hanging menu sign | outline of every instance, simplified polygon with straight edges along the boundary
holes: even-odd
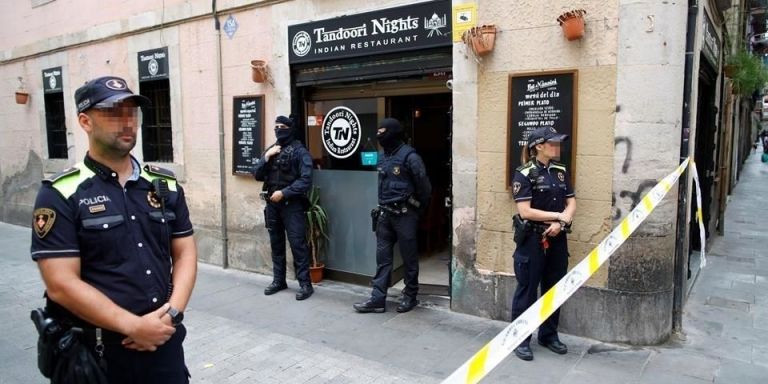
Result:
[[[559,162],[564,163],[573,178],[575,165],[574,156],[575,152],[576,116],[577,104],[576,100],[577,80],[577,71],[568,71],[510,75],[509,89],[509,108],[507,166],[507,187],[511,185],[516,167],[521,166],[521,154],[527,150],[528,135],[537,128],[546,127],[552,127],[559,133],[570,135],[569,139],[561,144],[561,154]]]
[[[250,175],[257,159],[262,150],[263,134],[264,127],[263,123],[264,117],[264,96],[242,96],[233,98],[233,174]]]
[[[62,66],[42,70],[43,83],[43,87],[44,93],[54,93],[63,92],[62,70]]]
[[[137,56],[138,60],[139,77],[139,81],[146,81],[162,79],[167,79],[169,71],[168,58],[168,50],[167,46],[162,48],[138,52]]]
[[[452,46],[451,19],[451,0],[438,0],[359,14],[340,17],[302,24],[289,26],[288,31],[289,60],[290,64],[352,57],[401,51],[447,46]]]

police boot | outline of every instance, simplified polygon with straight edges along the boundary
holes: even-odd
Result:
[[[314,291],[312,286],[311,283],[302,283],[300,287],[299,292],[297,292],[295,296],[296,300],[304,300],[308,298],[312,295]]]
[[[417,306],[419,302],[418,301],[415,297],[411,297],[406,295],[404,295],[396,309],[397,313],[403,313],[407,312],[411,310]]]
[[[533,360],[533,353],[528,344],[522,344],[515,348],[514,351],[515,355],[522,360],[526,361],[530,361]]]
[[[265,288],[264,293],[266,295],[271,295],[276,293],[282,290],[287,289],[287,284],[284,282],[281,283],[276,281],[273,281],[269,286]]]
[[[547,341],[539,340],[538,341],[539,344],[547,348],[553,352],[561,355],[567,353],[567,346],[557,339]]]
[[[369,299],[364,302],[353,304],[353,308],[360,313],[368,313],[372,312],[377,313],[381,313],[385,312],[385,305],[383,302],[379,304],[380,303],[376,303],[371,299]]]

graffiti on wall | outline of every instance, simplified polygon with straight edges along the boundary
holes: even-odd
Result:
[[[618,192],[618,200],[616,191],[612,195],[612,219],[616,221],[621,219],[627,213],[636,207],[640,202],[645,193],[653,187],[658,182],[654,179],[645,179],[640,182],[634,190],[622,190]],[[631,165],[632,159],[632,155],[633,141],[628,137],[616,137],[614,146],[618,154],[620,146],[624,148],[624,158],[621,169],[622,174],[627,174]],[[630,203],[626,213],[619,204],[623,201]],[[627,204],[620,204],[624,206]]]

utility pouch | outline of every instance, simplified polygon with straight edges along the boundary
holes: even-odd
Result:
[[[514,235],[514,240],[517,245],[521,245],[524,241],[530,230],[530,224],[528,220],[523,219],[518,213],[513,216],[513,226],[515,230]]]
[[[417,210],[421,208],[421,202],[411,195],[411,196],[408,197],[407,202],[408,204],[417,209]]]
[[[378,207],[371,210],[371,227],[374,234],[377,230],[378,224],[378,220],[381,213],[380,207],[379,209]]]

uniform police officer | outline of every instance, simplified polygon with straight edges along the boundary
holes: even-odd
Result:
[[[108,383],[188,383],[188,376],[182,345],[187,331],[181,321],[195,282],[197,253],[183,189],[176,181],[172,172],[153,166],[142,166],[130,153],[136,143],[138,124],[138,107],[150,104],[148,98],[133,94],[122,78],[108,76],[91,80],[76,90],[75,97],[79,124],[88,135],[89,149],[83,162],[44,181],[35,202],[31,255],[38,265],[47,290],[48,313],[66,327],[82,327],[81,340],[105,369]],[[74,377],[58,377],[65,382],[76,382]]]
[[[402,126],[396,119],[386,118],[379,125],[377,138],[384,151],[378,163],[378,213],[376,229],[377,243],[377,270],[372,282],[373,287],[371,297],[366,301],[352,305],[355,310],[362,313],[375,312],[380,313],[385,311],[385,302],[393,266],[393,245],[398,241],[405,269],[404,280],[405,285],[401,301],[397,308],[397,312],[408,312],[417,305],[419,261],[417,251],[417,235],[419,214],[426,210],[431,194],[431,185],[426,173],[424,163],[413,147],[404,143],[402,139]]]
[[[256,180],[264,182],[262,194],[266,200],[265,215],[265,224],[268,230],[271,244],[273,267],[273,281],[264,291],[265,295],[270,295],[287,288],[286,277],[286,232],[293,255],[296,277],[300,285],[296,300],[308,299],[314,292],[309,276],[309,252],[306,236],[307,221],[305,214],[308,202],[306,195],[312,183],[312,160],[308,151],[295,136],[295,128],[292,120],[284,116],[277,116],[275,123],[275,134],[278,141],[266,150],[263,156],[257,160],[253,173]]]
[[[516,318],[537,300],[539,285],[543,294],[559,281],[567,273],[568,261],[568,253],[566,231],[570,226],[576,207],[574,192],[570,183],[570,178],[565,166],[554,161],[560,157],[560,143],[568,138],[568,135],[558,134],[554,128],[545,127],[534,130],[529,137],[528,145],[530,160],[516,169],[513,182],[513,193],[519,215],[529,223],[523,228],[516,227],[516,231],[525,231],[522,241],[518,244],[514,254],[514,269],[517,280],[517,285],[512,304],[512,320]],[[538,343],[559,354],[567,354],[567,347],[558,338],[557,329],[559,318],[558,309],[539,327]],[[524,360],[533,360],[533,354],[529,346],[530,336],[515,349],[516,356]]]

